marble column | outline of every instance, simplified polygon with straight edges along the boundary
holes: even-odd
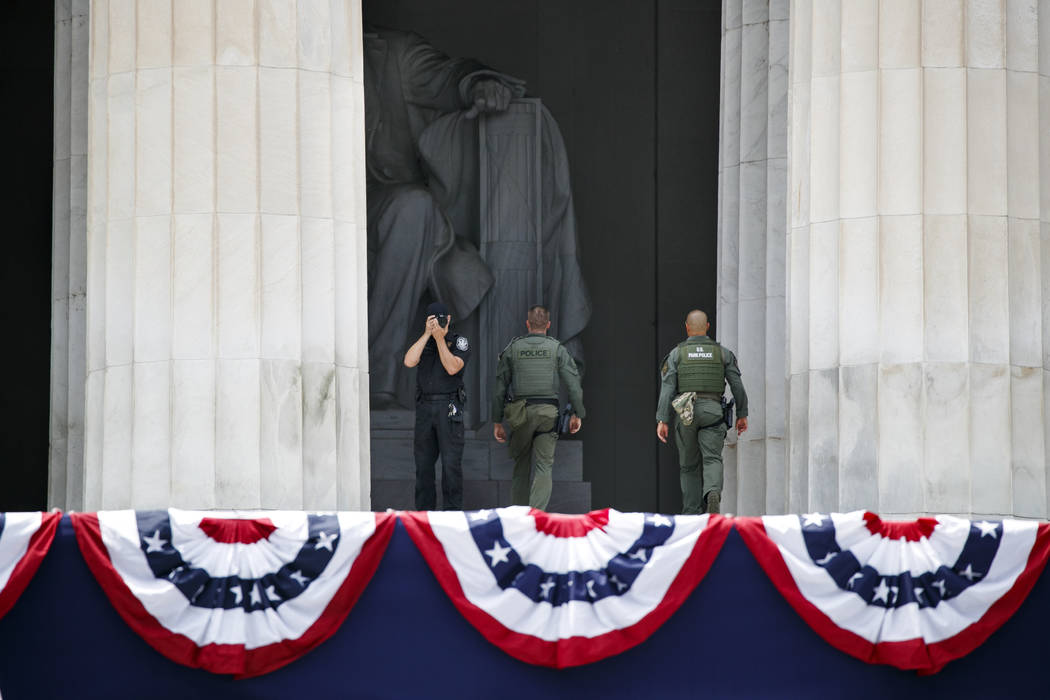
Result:
[[[83,466],[86,312],[86,223],[87,189],[89,0],[55,0],[54,91],[52,333],[51,396],[49,443],[49,504],[81,508],[83,501]]]
[[[718,303],[714,332],[717,339],[736,352],[749,398],[749,429],[738,441],[732,431],[724,452],[725,475],[724,510],[746,515],[783,512],[787,505],[786,437],[785,271],[787,170],[788,0],[723,0],[718,239]]]
[[[1047,437],[1050,404],[1050,214],[1050,0],[792,0],[790,13],[788,317],[789,355],[789,511],[870,509],[901,516],[936,512],[1045,518],[1048,514]]]
[[[360,3],[355,0],[91,0],[88,69],[80,75],[75,57],[72,94],[83,88],[89,105],[86,135],[86,376],[83,467],[62,470],[53,450],[51,504],[86,509],[137,507],[367,509],[369,504],[364,131]],[[64,477],[66,493],[53,486]]]

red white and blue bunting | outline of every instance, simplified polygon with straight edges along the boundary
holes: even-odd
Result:
[[[40,564],[52,545],[61,514],[57,512],[49,513],[34,512],[20,513],[0,513],[0,619],[10,610],[35,574]]]
[[[590,663],[621,652],[646,640],[682,603],[706,573],[728,535],[729,521],[719,516],[669,516],[645,513],[622,513],[609,509],[582,515],[554,515],[522,506],[469,512],[402,512],[402,521],[443,588],[466,619],[490,641],[509,654],[528,663],[561,668]]]
[[[976,648],[1014,613],[1026,597],[1045,566],[1050,548],[1050,524],[1016,520],[974,521],[947,516],[904,522],[885,522],[870,512],[841,513],[735,518],[734,525],[782,595],[817,633],[837,648],[863,660],[931,674]]]
[[[267,673],[307,653],[335,633],[374,573],[389,541],[396,516],[391,514],[351,513],[310,514],[301,512],[223,513],[171,509],[156,511],[113,511],[71,516],[82,555],[113,605],[126,622],[155,649],[173,661],[217,673],[248,677]]]

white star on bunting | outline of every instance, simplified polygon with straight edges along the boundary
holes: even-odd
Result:
[[[489,516],[491,511],[487,509],[483,509],[476,512],[470,514],[470,519],[473,521],[478,521],[487,519]]]
[[[257,605],[262,603],[262,599],[258,584],[256,584],[251,587],[250,596],[250,603],[253,605]]]
[[[610,577],[610,581],[617,586],[617,589],[621,592],[627,588],[627,584],[621,581],[617,576],[614,575]]]
[[[241,588],[238,586],[236,586],[231,589],[234,595],[235,599],[235,605],[240,606],[243,598],[243,594]]]
[[[315,546],[315,550],[318,549],[324,548],[333,553],[333,541],[336,539],[337,535],[333,533],[329,533],[322,531],[318,535],[319,540]]]
[[[998,524],[986,521],[983,521],[974,523],[974,526],[980,529],[982,538],[989,535],[996,539],[998,538],[997,529],[997,525]]]
[[[848,579],[847,584],[848,588],[852,589],[856,581],[863,578],[863,573],[857,572]]]
[[[873,602],[881,600],[889,605],[888,597],[891,589],[886,583],[884,579],[880,579],[879,584],[874,590],[874,595],[872,601]]]
[[[541,596],[545,599],[549,599],[551,590],[556,584],[552,579],[548,579],[540,585],[541,591]]]
[[[834,558],[836,553],[829,551],[824,557],[816,561],[817,564],[824,565],[830,562]]]
[[[310,578],[305,577],[299,570],[294,571],[290,574],[290,578],[294,579],[301,587],[305,587]]]
[[[498,540],[494,544],[493,548],[485,551],[485,554],[491,558],[490,567],[494,567],[497,563],[504,562],[509,562],[508,555],[512,551],[510,547],[503,547]]]
[[[147,548],[146,553],[159,552],[163,551],[166,540],[159,536],[159,530],[156,530],[152,537],[143,537],[143,541],[147,543]]]
[[[594,588],[594,580],[588,580],[586,584],[586,588],[588,593],[588,596],[592,598],[596,598],[597,594]]]
[[[266,594],[269,600],[276,602],[282,601],[282,598],[276,593],[274,584],[266,587]]]
[[[982,574],[973,570],[972,566],[969,562],[966,567],[963,571],[959,572],[961,576],[966,577],[969,581],[973,582],[975,578],[979,578]]]
[[[661,514],[653,514],[650,521],[654,526],[661,527],[665,526],[669,527],[672,525],[672,521],[663,515]]]
[[[637,559],[646,562],[647,560],[647,555],[645,549],[641,549],[636,552],[628,556],[633,559]]]
[[[933,587],[937,588],[940,593],[942,599],[946,594],[946,582],[942,579],[938,579],[933,582]]]
[[[825,516],[819,513],[812,513],[803,515],[804,520],[803,527],[814,526],[818,527],[822,526]]]

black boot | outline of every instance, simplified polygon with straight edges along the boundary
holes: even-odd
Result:
[[[716,491],[710,491],[706,497],[706,512],[709,514],[720,514],[720,492]]]

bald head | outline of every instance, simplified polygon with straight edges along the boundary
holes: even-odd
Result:
[[[688,313],[685,323],[687,332],[691,336],[706,335],[709,328],[708,318],[706,313],[698,309],[694,309]]]

